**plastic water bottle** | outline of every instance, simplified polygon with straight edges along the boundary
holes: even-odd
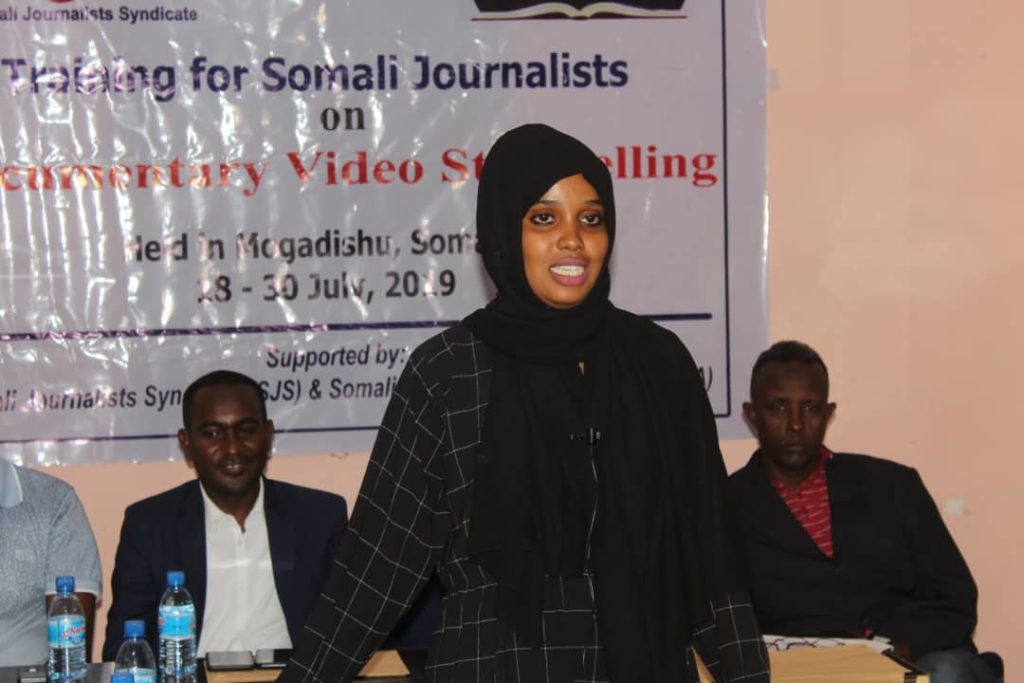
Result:
[[[110,683],[135,683],[136,679],[131,673],[114,671],[116,672],[111,674]]]
[[[157,677],[155,658],[149,645],[145,640],[145,623],[141,620],[129,620],[124,623],[124,633],[125,639],[118,651],[115,661],[114,672],[131,674],[133,683],[156,683]]]
[[[50,682],[63,682],[84,680],[86,673],[86,654],[85,650],[86,628],[84,613],[81,605],[74,593],[75,582],[72,576],[60,576],[55,579],[57,592],[48,609],[48,642],[49,640],[47,675]]]
[[[184,586],[184,572],[171,570],[167,574],[167,587],[161,599],[158,612],[159,636],[159,651],[160,671],[163,683],[192,683],[196,669],[196,638],[195,609],[191,596]]]

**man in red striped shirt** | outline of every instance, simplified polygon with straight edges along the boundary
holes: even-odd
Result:
[[[759,355],[751,375],[751,401],[744,404],[744,415],[761,446],[747,464],[729,479],[732,502],[744,536],[754,606],[764,633],[799,636],[822,635],[856,637],[887,636],[898,653],[931,673],[931,683],[968,682],[989,683],[997,679],[978,654],[971,637],[976,624],[977,590],[968,568],[915,469],[864,455],[833,453],[824,446],[825,435],[837,405],[829,401],[828,370],[819,355],[804,343],[784,340]]]

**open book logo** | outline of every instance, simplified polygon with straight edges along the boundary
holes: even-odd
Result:
[[[679,18],[685,0],[620,0],[616,1],[604,0],[475,0],[478,10],[488,19],[562,18],[579,19],[629,17],[657,18],[664,17]]]

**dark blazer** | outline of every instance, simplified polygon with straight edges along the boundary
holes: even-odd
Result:
[[[755,453],[746,466],[732,474],[729,481],[732,503],[744,535],[752,597],[763,632],[788,635],[838,634],[862,637],[870,632],[908,643],[915,658],[935,650],[957,647],[974,648],[970,638],[976,623],[977,589],[967,566],[943,522],[937,508],[915,470],[893,462],[862,455],[838,453],[825,465],[831,506],[834,559],[824,556],[767,480],[760,465],[760,453]]]
[[[112,577],[112,603],[109,611],[103,653],[103,661],[113,661],[123,638],[123,622],[130,619],[143,619],[146,623],[146,636],[156,654],[157,633],[156,624],[158,604],[166,585],[166,571],[179,569],[185,572],[186,587],[192,595],[196,609],[197,643],[202,626],[206,595],[206,555],[204,505],[198,480],[194,480],[136,503],[126,509]],[[275,584],[291,639],[296,641],[325,579],[335,546],[347,523],[347,505],[342,497],[322,491],[264,479],[264,506]]]

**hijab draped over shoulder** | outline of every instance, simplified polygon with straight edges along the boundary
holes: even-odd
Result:
[[[732,591],[737,584],[721,507],[724,476],[713,419],[694,363],[677,337],[653,324],[616,308],[609,302],[610,278],[608,262],[585,301],[567,310],[549,308],[534,295],[526,279],[522,250],[522,220],[528,209],[561,179],[580,174],[595,188],[603,205],[611,255],[617,231],[612,183],[606,164],[581,142],[546,125],[529,124],[510,131],[497,140],[486,158],[479,185],[477,213],[478,240],[486,268],[498,291],[493,301],[464,320],[466,325],[493,350],[495,359],[488,407],[477,461],[469,531],[471,556],[498,581],[497,617],[522,643],[539,644],[545,575],[579,577],[588,566],[593,573],[600,633],[612,681],[685,681],[685,653],[695,627],[711,619],[709,598]]]

